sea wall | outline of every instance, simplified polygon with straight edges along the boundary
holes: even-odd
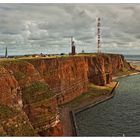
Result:
[[[104,54],[98,55],[90,55],[74,56],[55,58],[46,58],[36,59],[38,58],[30,59],[10,59],[4,60],[0,62],[0,120],[0,135],[17,136],[38,136],[36,135],[45,136],[59,136],[63,135],[63,127],[60,120],[59,106],[68,102],[87,91],[87,87],[89,82],[102,86],[107,84],[112,81],[112,75],[124,69],[131,69],[130,65],[125,61],[122,55]]]

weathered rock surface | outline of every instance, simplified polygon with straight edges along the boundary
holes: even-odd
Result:
[[[122,55],[105,54],[101,54],[96,56],[74,56],[70,57],[38,59],[15,60],[11,60],[1,61],[0,66],[0,124],[0,135],[15,136],[38,136],[36,135],[45,136],[59,136],[63,135],[62,125],[58,115],[60,115],[58,109],[59,105],[64,104],[72,100],[86,91],[89,81],[98,85],[104,85],[112,81],[112,75],[124,69],[131,69],[130,65],[126,63]]]
[[[124,68],[129,69],[130,71],[131,67],[126,61],[125,61],[123,56],[122,55],[110,54],[99,54],[99,55],[92,57],[87,57],[88,65],[89,68],[88,73],[88,77],[89,81],[98,85],[101,85],[102,86],[111,82],[112,80],[112,75],[120,71],[123,71]]]
[[[49,86],[53,92],[56,96],[57,102],[59,105],[67,102],[70,101],[81,94],[87,90],[88,77],[87,76],[88,66],[84,57],[70,57],[66,58],[49,59],[37,60],[30,60],[29,62],[33,64],[45,81]]]
[[[40,135],[42,131],[48,135],[48,132],[50,128],[57,126],[58,123],[60,123],[59,119],[57,102],[53,92],[51,91],[49,87],[45,82],[43,78],[41,77],[39,73],[32,64],[25,61],[20,61],[16,60],[14,61],[6,62],[2,63],[2,66],[10,72],[12,76],[14,76],[16,80],[15,80],[19,85],[21,90],[20,92],[21,94],[20,98],[22,98],[22,108],[28,116],[29,120],[33,127],[35,132],[39,133]]]
[[[0,135],[6,136],[4,135],[13,136],[25,136],[36,135],[32,126],[28,119],[27,115],[26,115],[22,109],[23,104],[22,103],[21,92],[20,87],[17,81],[13,75],[7,70],[3,67],[0,67]]]

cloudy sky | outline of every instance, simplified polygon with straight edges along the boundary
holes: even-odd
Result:
[[[9,55],[31,54],[38,53],[70,53],[70,40],[69,36],[74,36],[77,52],[81,52],[83,49],[86,52],[93,52],[97,51],[96,46],[96,18],[99,17],[101,18],[102,40],[102,49],[101,47],[102,52],[109,52],[127,54],[140,54],[140,4],[2,4],[1,2],[0,7],[0,55],[4,55],[5,51],[5,46],[7,46]]]

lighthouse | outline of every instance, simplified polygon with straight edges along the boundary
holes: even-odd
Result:
[[[71,54],[74,55],[76,54],[75,46],[75,42],[73,41],[73,37],[71,37]]]

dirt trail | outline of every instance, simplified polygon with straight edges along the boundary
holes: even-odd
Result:
[[[63,136],[72,136],[73,134],[72,129],[72,125],[71,121],[70,114],[71,109],[68,107],[64,107],[60,109],[60,115],[61,113],[60,119],[62,123],[63,127]]]

